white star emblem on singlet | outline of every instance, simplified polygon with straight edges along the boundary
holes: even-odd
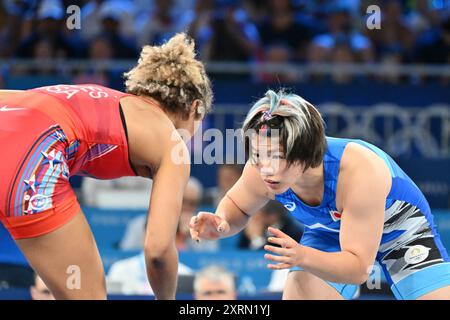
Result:
[[[35,175],[34,175],[28,180],[24,180],[25,184],[27,184],[33,191],[35,194],[36,190]]]
[[[47,154],[46,152],[42,151],[41,153],[47,160],[50,165],[51,169],[53,169],[55,164],[61,163],[61,161],[57,159],[55,154],[55,150],[53,149]]]

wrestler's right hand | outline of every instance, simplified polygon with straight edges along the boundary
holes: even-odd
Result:
[[[190,230],[190,234],[192,239],[198,242],[202,239],[209,240],[216,240],[220,238],[226,237],[230,231],[230,227],[227,221],[218,215],[208,212],[199,212],[197,215],[192,217],[189,224]]]

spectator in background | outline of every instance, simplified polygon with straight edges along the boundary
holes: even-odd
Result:
[[[448,10],[449,3],[445,5],[445,1],[441,1],[441,6],[439,6],[438,2],[432,2],[428,0],[417,0],[412,3],[413,7],[408,13],[405,18],[405,21],[408,25],[411,31],[416,35],[418,35],[429,30],[439,26],[441,21],[440,16],[440,11],[444,11],[446,5]]]
[[[338,3],[329,5],[327,20],[327,33],[314,37],[310,46],[307,54],[309,62],[316,63],[324,63],[332,61],[333,53],[337,45],[343,43],[347,43],[352,52],[355,56],[355,61],[365,63],[372,62],[374,58],[372,45],[369,39],[358,32],[354,31],[352,24],[352,20],[349,9],[348,7]]]
[[[269,3],[267,15],[263,22],[258,25],[258,28],[261,40],[264,45],[270,48],[275,44],[283,43],[290,50],[290,54],[294,60],[304,61],[306,53],[305,49],[312,36],[311,31],[308,27],[299,20],[296,19],[296,14],[291,0],[271,0]]]
[[[79,52],[70,42],[65,35],[63,31],[65,26],[64,21],[65,12],[60,1],[58,0],[45,0],[41,2],[37,12],[37,24],[30,35],[20,43],[16,51],[16,56],[23,58],[39,58],[43,53],[46,57],[50,55],[52,59],[63,58],[75,58]]]
[[[10,57],[15,53],[16,49],[23,37],[25,29],[29,32],[33,14],[38,4],[38,0],[5,0],[0,3],[0,57]]]
[[[337,65],[342,64],[351,64],[356,63],[356,58],[349,44],[345,42],[337,42],[331,55],[330,62]],[[334,82],[339,83],[347,83],[353,80],[353,79],[350,73],[346,72],[345,67],[332,74],[332,78]]]
[[[196,214],[198,210],[198,207],[203,197],[203,187],[198,179],[194,177],[190,177],[187,184],[183,197],[182,207],[176,237],[176,244],[179,251],[193,250],[198,251],[213,251],[218,249],[218,241],[205,241],[198,243],[192,240],[190,236],[189,223],[192,216]]]
[[[263,60],[265,63],[278,64],[287,64],[292,62],[292,58],[293,54],[291,48],[282,43],[275,43],[271,45],[264,48]],[[288,70],[284,71],[275,73],[271,72],[259,72],[256,74],[257,80],[266,83],[292,83],[297,81],[300,79],[300,75],[294,70]]]
[[[152,180],[137,176],[135,177],[124,177],[112,180],[99,180],[87,177],[84,177],[81,188],[81,201],[83,205],[100,208],[144,209],[148,209],[149,196],[152,185]]]
[[[147,210],[149,206],[149,195],[151,194],[152,180],[141,177],[124,177],[113,180],[101,180],[85,177],[82,182],[81,187],[81,194],[80,201],[83,205],[97,208],[110,209],[136,209]],[[141,250],[145,234],[144,226],[146,222],[146,214],[142,214],[132,219],[127,224],[124,235],[118,246],[121,250]]]
[[[100,11],[100,17],[101,29],[100,34],[103,38],[108,40],[110,45],[112,49],[112,58],[117,59],[134,59],[138,56],[135,44],[133,40],[122,35],[121,32],[121,26],[122,22],[121,18],[122,14],[117,8],[113,7],[105,7],[107,8]]]
[[[261,24],[267,15],[267,2],[269,1],[251,0],[243,0],[242,5],[248,13],[250,17],[251,21],[252,21],[257,24]]]
[[[133,15],[134,11],[134,2],[127,0],[90,0],[82,7],[81,14],[82,18],[81,22],[82,28],[80,29],[82,38],[86,41],[90,41],[104,32],[103,20],[107,17],[111,17],[119,21],[118,24],[118,28],[117,32],[123,37],[127,39],[134,39],[135,35],[134,23],[134,19]]]
[[[33,49],[34,50],[33,55],[33,59],[40,62],[38,67],[29,71],[32,74],[38,74],[43,75],[45,74],[50,75],[55,73],[56,71],[53,59],[55,57],[55,53],[54,48],[52,42],[48,39],[40,39],[35,45]]]
[[[237,292],[236,292],[234,275],[221,266],[212,265],[207,267],[206,267],[196,273],[194,281],[194,300],[237,300]]]
[[[34,280],[34,285],[30,287],[30,291],[31,299],[34,300],[56,300],[51,292],[47,287],[41,278],[36,274],[35,273]]]
[[[217,207],[220,201],[226,193],[235,183],[240,177],[243,169],[242,165],[232,164],[223,164],[218,167],[217,173],[217,187],[214,187],[207,190],[204,200],[205,205],[210,206]]]
[[[143,214],[137,216],[133,218],[127,223],[124,234],[119,244],[119,248],[122,250],[137,250],[141,249],[145,236],[145,226],[147,219],[147,214]]]
[[[185,250],[189,246],[187,243],[188,239],[190,239],[189,228],[189,222],[191,218],[196,212],[202,198],[203,192],[203,188],[199,180],[194,177],[190,177],[187,184],[183,195],[183,199],[181,213],[178,227],[176,237],[176,242],[178,250]]]
[[[94,70],[81,70],[81,72],[73,76],[72,83],[74,84],[93,83],[105,86],[109,86],[109,78],[112,72],[111,68],[101,68],[102,62],[109,60],[113,58],[113,49],[108,39],[102,36],[98,36],[92,40],[89,45],[88,53],[88,57],[91,61],[95,62],[97,68]]]
[[[111,0],[103,1],[97,0],[88,2],[82,9],[81,35],[86,41],[90,42],[94,41],[94,46],[98,46],[98,40],[104,41],[108,42],[108,46],[111,51],[108,55],[111,59],[135,59],[138,55],[135,43],[135,39],[133,17],[133,3],[130,1],[123,1]],[[89,55],[92,56],[92,44],[91,42],[89,51]]]
[[[209,24],[213,17],[215,0],[196,0],[194,8],[194,19],[189,26],[189,31],[188,32],[191,37],[195,39],[199,47],[203,47],[205,45],[200,41],[206,41],[210,35]],[[207,34],[201,34],[201,32],[205,33]]]
[[[140,247],[141,252],[138,254],[128,258],[114,262],[111,266],[106,279],[107,283],[107,292],[110,294],[139,295],[152,295],[154,294],[147,277],[147,271],[145,265],[145,256],[143,250],[144,240],[143,238]],[[194,271],[179,261],[178,268],[178,275],[193,275]],[[140,226],[140,233],[145,233],[146,225],[146,220],[144,224]]]
[[[409,62],[411,62],[411,56],[414,43],[414,35],[406,22],[401,2],[398,0],[388,0],[383,3],[382,9],[383,14],[381,15],[382,19],[381,24],[383,28],[367,31],[367,33],[374,45],[378,59],[381,63],[387,61],[391,64],[399,64]]]
[[[200,48],[199,51],[203,59],[213,61],[242,62],[246,62],[255,58],[258,52],[259,46],[259,36],[256,26],[250,21],[246,12],[238,6],[239,2],[236,0],[216,0],[216,6],[208,25],[198,31]]]
[[[417,56],[417,60],[421,63],[434,64],[450,64],[450,14],[446,19],[441,22],[440,29],[435,33],[429,34],[421,40],[418,44]]]
[[[418,45],[417,55],[417,59],[420,63],[435,64],[450,65],[450,14],[441,24],[439,31],[422,40]],[[450,77],[446,76],[441,79],[444,85],[450,83]]]
[[[189,222],[192,216],[197,213],[198,206],[203,196],[203,188],[199,180],[194,177],[190,177],[187,184],[183,197],[182,207],[176,237],[176,245],[178,250],[212,251],[217,249],[218,243],[214,241],[197,243],[191,239],[189,231]],[[135,250],[141,248],[145,233],[143,226],[146,222],[146,215],[139,215],[128,223],[124,236],[119,245],[122,250]]]
[[[260,210],[251,217],[247,226],[240,235],[238,246],[240,249],[263,250],[265,244],[270,244],[267,240],[269,234],[267,230],[269,226],[280,229],[283,232],[287,234],[294,239],[300,240],[302,233],[302,229],[299,223],[297,222],[288,215],[286,209],[279,203],[275,201],[270,201]]]
[[[175,4],[176,0],[155,0],[154,3],[155,8],[149,13],[144,25],[138,29],[139,31],[138,44],[141,46],[149,44],[157,45],[161,44],[179,32],[185,31],[195,18],[192,9],[185,12],[177,12]]]

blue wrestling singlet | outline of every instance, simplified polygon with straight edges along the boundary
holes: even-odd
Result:
[[[336,192],[340,161],[345,148],[348,143],[353,142],[369,149],[385,161],[390,170],[392,178],[392,186],[386,201],[385,219],[383,234],[376,260],[380,265],[395,297],[399,299],[415,299],[434,290],[450,285],[450,259],[442,243],[433,220],[430,208],[424,196],[417,186],[395,162],[391,157],[377,147],[360,140],[342,139],[327,137],[328,146],[324,156],[324,194],[321,204],[317,206],[310,206],[301,201],[291,189],[275,197],[278,202],[282,203],[293,216],[305,226],[305,231],[300,242],[303,245],[327,252],[336,252],[340,251],[339,237],[341,213],[336,209]],[[333,283],[329,282],[344,298],[349,299],[353,297],[358,288],[358,285]],[[292,270],[301,270],[300,267]]]

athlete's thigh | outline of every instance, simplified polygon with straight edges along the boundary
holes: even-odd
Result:
[[[106,292],[103,267],[93,235],[83,213],[80,211],[74,218],[64,225],[56,230],[44,235],[32,238],[15,240],[32,267],[36,271],[52,292],[56,299],[106,299]]]
[[[342,295],[338,293],[338,291],[325,281],[307,271],[291,271],[288,276],[283,294],[283,300],[342,300],[344,299]]]

